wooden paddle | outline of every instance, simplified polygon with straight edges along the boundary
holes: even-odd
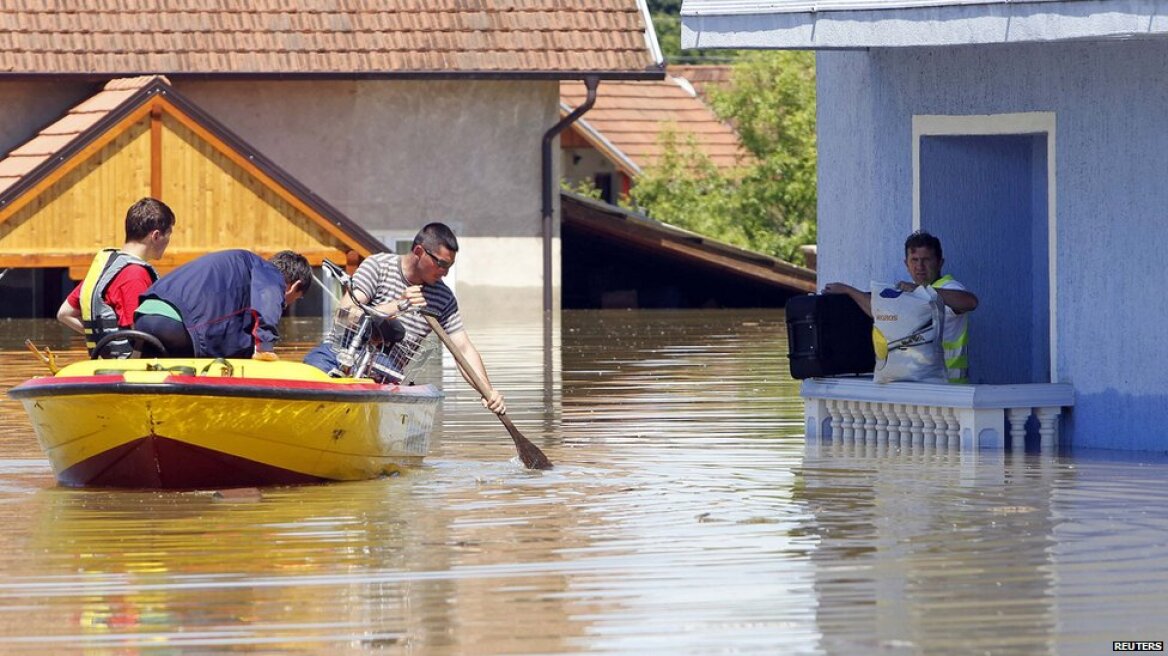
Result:
[[[55,361],[55,356],[50,349],[46,347],[43,351],[30,339],[25,339],[25,346],[41,360],[49,369],[54,376],[59,370]]]
[[[551,469],[553,465],[543,452],[535,445],[522,435],[504,412],[496,415],[509,432],[514,442],[520,458],[527,469]],[[435,317],[423,309],[419,312],[426,320],[432,329],[455,359],[458,364],[467,375],[472,385],[481,396],[487,397],[488,388],[469,364]]]

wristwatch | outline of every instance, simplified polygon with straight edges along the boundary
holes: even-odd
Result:
[[[410,301],[406,298],[402,298],[397,304],[397,308],[399,313],[404,312],[411,306]]]

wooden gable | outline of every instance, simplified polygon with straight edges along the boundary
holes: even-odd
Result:
[[[326,258],[343,263],[351,250],[363,258],[382,248],[380,242],[318,197],[176,92],[163,77],[116,80],[0,162],[0,268],[69,267],[72,278],[82,278],[96,250],[123,244],[126,208],[145,195],[159,198],[174,210],[177,224],[165,257],[155,265],[162,272],[209,252],[231,248],[246,248],[266,257],[284,248],[303,253],[314,266]]]

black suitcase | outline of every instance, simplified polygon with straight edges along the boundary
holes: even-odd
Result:
[[[793,378],[800,379],[847,374],[872,373],[875,361],[872,339],[873,320],[847,294],[809,294],[791,297],[786,304],[786,318],[790,372]]]

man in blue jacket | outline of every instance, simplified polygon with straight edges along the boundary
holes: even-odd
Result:
[[[157,337],[171,357],[210,357],[276,359],[273,349],[279,337],[277,326],[285,307],[304,295],[312,281],[311,269],[305,257],[292,251],[280,251],[268,261],[246,250],[227,250],[204,255],[176,269],[153,284],[141,297],[134,328]]]

